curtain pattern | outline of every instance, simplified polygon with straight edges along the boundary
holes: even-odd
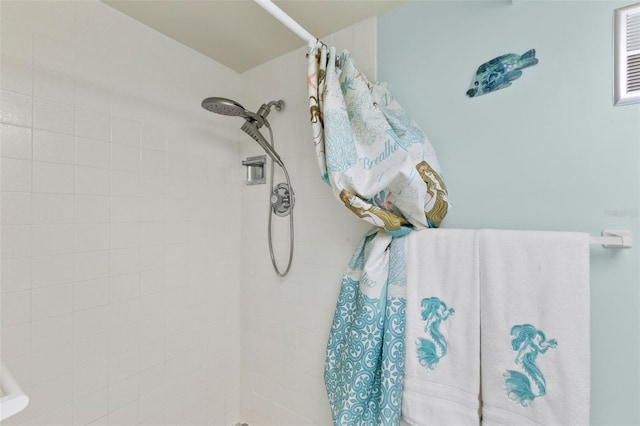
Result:
[[[404,238],[391,236],[386,233],[373,231],[364,237],[357,248],[344,275],[327,347],[325,370],[325,381],[334,425],[376,426],[381,425],[396,426],[400,423],[404,372],[405,344],[404,340],[406,303],[405,288]]]
[[[404,236],[415,228],[438,227],[448,210],[449,204],[447,192],[434,150],[424,134],[389,92],[384,84],[373,84],[356,68],[349,52],[343,52],[336,67],[336,50],[319,43],[310,46],[308,76],[310,116],[317,159],[322,178],[332,189],[337,199],[356,215],[378,228],[365,236],[356,250],[344,275],[326,351],[325,380],[334,425],[383,425],[396,426],[400,424],[404,374],[405,286],[405,267]]]
[[[365,221],[396,236],[406,234],[412,228],[438,227],[448,210],[449,204],[447,191],[434,149],[422,131],[390,93],[384,83],[372,83],[356,68],[350,54],[346,51],[339,56],[340,66],[336,66],[336,48],[328,48],[320,43],[310,47],[307,84],[309,94],[311,122],[317,159],[323,180],[330,185],[336,197],[350,210]]]

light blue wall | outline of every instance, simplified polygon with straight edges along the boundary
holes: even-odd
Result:
[[[630,3],[611,1],[526,1],[512,6],[507,0],[498,2],[414,1],[378,19],[378,76],[425,130],[439,155],[454,206],[442,226],[453,228],[496,228],[583,231],[596,235],[603,229],[633,229],[636,247],[627,251],[592,247],[592,423],[607,425],[640,424],[640,316],[640,272],[638,267],[640,250],[640,106],[612,107],[612,10]],[[524,75],[509,88],[472,100],[464,95],[479,64],[508,51],[521,53],[536,47],[540,64],[524,71]]]

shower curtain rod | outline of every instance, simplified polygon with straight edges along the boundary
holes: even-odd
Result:
[[[253,0],[262,7],[274,17],[301,38],[307,42],[314,42],[318,40],[318,38],[314,36],[305,29],[281,9],[270,0]]]

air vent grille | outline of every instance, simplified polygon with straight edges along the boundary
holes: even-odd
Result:
[[[640,12],[636,13],[631,13],[627,15],[627,51],[630,52],[637,50],[640,50]]]
[[[620,105],[640,103],[640,3],[615,10],[614,17],[615,46],[614,71],[614,105]]]
[[[640,54],[636,54],[634,55],[629,55],[627,58],[627,92],[640,91]]]

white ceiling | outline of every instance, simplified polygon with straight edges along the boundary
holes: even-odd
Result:
[[[107,4],[154,29],[206,55],[238,72],[245,71],[304,45],[304,41],[288,29],[252,0],[101,0]],[[369,17],[381,15],[409,0],[275,0],[276,4],[314,36],[321,38]]]

